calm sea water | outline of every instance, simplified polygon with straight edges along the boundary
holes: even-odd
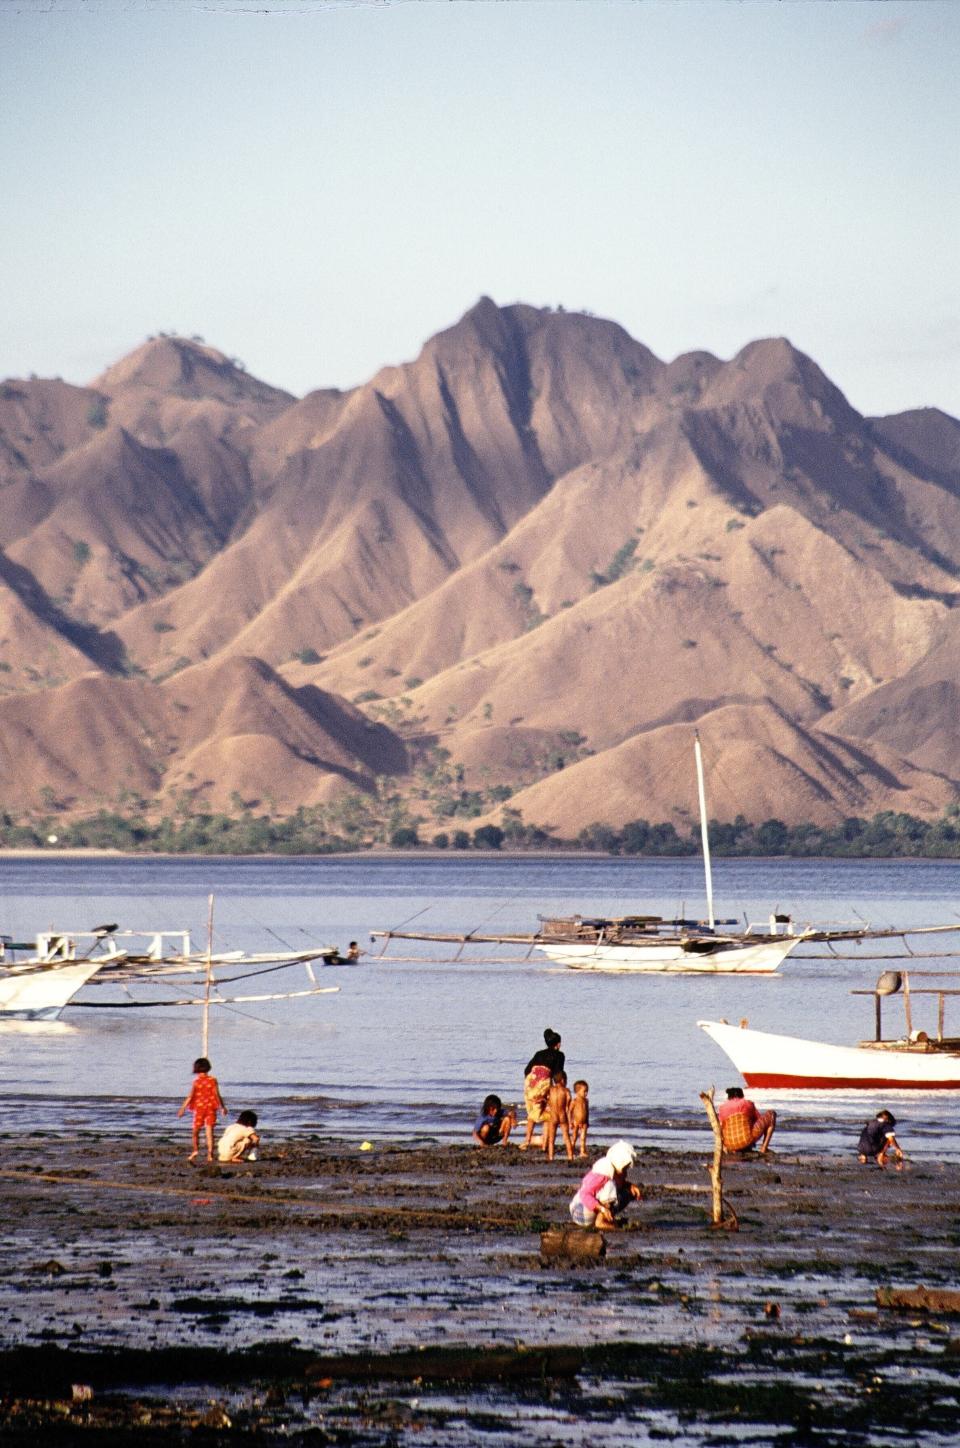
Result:
[[[698,1018],[748,1019],[755,1027],[846,1043],[871,1033],[873,1002],[850,994],[854,987],[872,987],[882,966],[860,946],[855,960],[788,960],[777,978],[605,977],[477,950],[456,962],[421,957],[399,941],[381,958],[368,940],[371,928],[532,930],[538,914],[703,911],[703,876],[696,860],[469,856],[235,860],[133,858],[86,861],[49,855],[0,862],[3,932],[24,940],[47,928],[81,930],[111,920],[128,929],[190,929],[198,949],[205,945],[208,895],[213,892],[215,946],[253,950],[360,941],[370,952],[360,967],[321,971],[321,984],[340,985],[339,994],[217,1008],[212,1017],[210,1054],[231,1112],[254,1107],[268,1132],[318,1134],[353,1139],[464,1140],[486,1092],[522,1100],[522,1068],[549,1025],[562,1034],[569,1075],[590,1081],[593,1138],[599,1146],[616,1136],[702,1151],[710,1140],[698,1091],[738,1080],[728,1060],[694,1024]],[[191,1059],[200,1051],[200,1010],[193,1008],[122,1009],[123,995],[89,987],[78,1000],[118,1003],[107,1010],[69,1007],[57,1024],[0,1026],[0,1131],[60,1132],[98,1128],[124,1133],[177,1128],[174,1112],[189,1088]],[[797,921],[899,925],[959,921],[960,863],[945,861],[718,861],[714,869],[718,914],[764,920],[772,908],[789,909]],[[823,1099],[757,1093],[782,1113],[777,1145],[784,1151],[847,1152],[877,1104],[869,1098]],[[891,1100],[908,1153],[960,1159],[955,1098]],[[244,991],[300,989],[310,985],[301,966],[245,984]],[[137,988],[136,999],[166,999],[185,992],[169,988]],[[960,964],[943,956],[915,963],[931,970]],[[926,947],[920,949],[960,949],[960,936]]]

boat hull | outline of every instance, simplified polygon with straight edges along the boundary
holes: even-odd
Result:
[[[700,1021],[696,1024],[726,1053],[748,1086],[756,1088],[811,1091],[902,1090],[923,1092],[960,1091],[960,1055],[938,1051],[921,1052],[893,1047],[841,1046],[736,1027],[720,1022]]]
[[[733,946],[718,942],[716,949],[705,952],[685,951],[681,942],[668,940],[617,944],[595,943],[540,943],[537,948],[555,963],[574,969],[611,972],[707,974],[773,974],[800,941],[800,937]]]
[[[96,959],[39,967],[32,970],[12,972],[0,980],[0,1019],[29,1020],[55,1020],[73,997],[102,968],[103,960]]]

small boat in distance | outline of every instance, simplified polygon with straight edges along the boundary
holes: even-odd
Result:
[[[960,995],[960,972],[883,972],[873,991],[858,990],[851,993],[875,997],[875,1037],[848,1047],[734,1026],[724,1021],[697,1021],[698,1026],[725,1052],[749,1087],[804,1091],[853,1091],[904,1090],[913,1092],[960,1091],[960,1038],[944,1034],[945,998]],[[882,1000],[891,995],[900,995],[904,1010],[904,1034],[893,1039],[882,1035]],[[918,996],[937,998],[937,1033],[913,1028],[913,1001]],[[938,981],[947,983],[914,985],[911,980]]]
[[[0,938],[0,1020],[54,1020],[86,985],[112,983],[126,986],[132,983],[195,978],[217,968],[230,970],[227,980],[302,963],[315,984],[311,963],[324,960],[334,948],[329,946],[303,951],[276,951],[263,953],[192,951],[189,931],[150,931],[120,930],[113,924],[95,927],[89,931],[48,931],[38,934],[33,943],[17,942],[7,937]],[[193,1000],[161,1002],[150,1001],[143,1004],[194,1004]],[[296,994],[330,993],[333,989],[291,993]]]

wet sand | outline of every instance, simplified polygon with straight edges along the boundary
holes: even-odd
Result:
[[[774,1156],[728,1164],[725,1189],[741,1221],[735,1234],[709,1227],[708,1131],[680,1152],[644,1151],[634,1175],[647,1193],[598,1266],[541,1265],[540,1232],[567,1223],[566,1205],[584,1166],[514,1149],[359,1147],[320,1139],[272,1140],[257,1164],[207,1168],[185,1160],[182,1132],[150,1141],[111,1136],[0,1138],[0,1206],[6,1226],[0,1257],[0,1438],[9,1443],[132,1442],[186,1433],[196,1442],[474,1445],[481,1443],[845,1443],[956,1440],[960,1391],[960,1316],[878,1309],[880,1286],[960,1287],[960,1167],[909,1163],[901,1174],[827,1157]]]

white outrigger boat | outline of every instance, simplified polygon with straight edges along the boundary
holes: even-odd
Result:
[[[528,934],[434,933],[397,930],[372,930],[371,939],[384,939],[384,950],[391,939],[399,939],[470,945],[483,943],[525,945],[544,954],[553,963],[580,970],[614,972],[772,975],[801,941],[829,938],[824,932],[794,931],[789,915],[772,914],[767,927],[749,925],[742,931],[727,934],[721,927],[736,927],[737,920],[715,920],[701,747],[695,730],[695,746],[707,904],[706,920],[666,919],[654,915],[588,919],[580,915],[552,919],[540,917],[538,931]]]
[[[945,997],[960,995],[960,972],[913,972],[921,980],[945,980],[953,984],[912,985],[909,972],[885,971],[873,991],[853,991],[853,995],[873,995],[876,1007],[875,1037],[852,1046],[836,1045],[734,1026],[722,1021],[700,1021],[696,1024],[726,1053],[749,1087],[811,1091],[960,1091],[960,1038],[944,1034]],[[884,1038],[881,1015],[882,999],[898,993],[904,1005],[905,1033],[897,1038]],[[913,1027],[912,999],[918,995],[938,998],[936,1035]]]
[[[454,959],[459,959],[466,947],[484,944],[526,946],[528,956],[536,949],[553,963],[577,970],[617,973],[773,976],[797,946],[824,943],[832,950],[833,944],[916,934],[960,932],[960,925],[920,927],[914,930],[872,929],[867,924],[829,928],[805,927],[796,929],[789,915],[774,913],[761,925],[748,923],[738,931],[736,919],[716,920],[714,913],[712,875],[700,735],[693,731],[697,775],[707,912],[704,920],[666,919],[655,915],[590,918],[579,915],[561,918],[540,918],[536,933],[426,932],[400,929],[371,931],[371,940],[383,940],[382,955],[392,939],[458,945]]]
[[[112,924],[81,932],[50,931],[39,933],[32,944],[14,942],[8,937],[0,938],[0,1020],[53,1021],[86,985],[113,983],[126,987],[132,983],[207,977],[211,987],[302,962],[313,985],[310,990],[230,998],[233,1002],[286,998],[292,995],[336,993],[337,987],[316,987],[311,962],[328,958],[335,948],[260,953],[192,951],[189,931],[120,931]],[[200,997],[179,1000],[122,1002],[136,1006],[204,1004]],[[220,973],[219,981],[211,973],[217,968]],[[217,997],[218,1003],[228,1003],[225,997]]]
[[[774,916],[768,932],[749,925],[744,933],[726,935],[704,922],[666,921],[654,917],[643,920],[627,917],[621,919],[590,921],[575,917],[568,921],[544,921],[544,933],[536,946],[549,960],[573,969],[609,972],[712,974],[773,974],[800,942],[824,937],[812,931],[792,932],[788,921],[783,929]]]

